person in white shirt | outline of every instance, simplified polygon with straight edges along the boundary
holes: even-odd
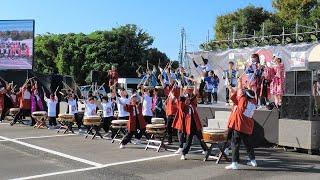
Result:
[[[71,92],[68,96],[68,100],[67,98],[68,104],[68,113],[72,115],[74,115],[75,120],[79,130],[81,130],[82,120],[79,116],[78,113],[77,100],[75,99],[75,95],[72,93]]]
[[[57,126],[56,117],[56,107],[58,103],[58,98],[56,94],[50,94],[50,99],[49,99],[45,96],[44,95],[44,99],[47,105],[48,109],[49,126],[50,130],[52,128],[55,128]]]
[[[146,123],[147,124],[151,124],[151,120],[153,115],[152,108],[152,102],[153,90],[145,90],[145,91],[142,98],[143,98],[142,105],[142,114]]]
[[[129,118],[129,112],[125,111],[124,106],[126,105],[124,104],[129,104],[130,102],[130,100],[126,97],[127,95],[126,91],[123,89],[121,89],[120,94],[120,98],[117,98],[117,102],[118,114],[118,119],[123,119],[128,120]]]
[[[104,96],[103,98],[102,96],[102,104],[101,102],[103,112],[102,121],[101,127],[103,128],[106,133],[110,132],[109,131],[109,127],[110,129],[111,122],[113,119],[113,110],[112,101],[109,101],[109,97],[108,96]]]
[[[97,104],[96,106],[94,97],[90,97],[89,96],[88,101],[85,106],[85,111],[84,115],[87,116],[92,116],[97,115]]]

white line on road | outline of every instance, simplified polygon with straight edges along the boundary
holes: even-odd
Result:
[[[73,136],[77,134],[62,134],[60,135],[56,135],[40,136],[35,136],[27,137],[17,138],[13,138],[11,139],[18,140],[23,140],[34,139],[49,138],[54,137],[58,137]],[[0,142],[9,141],[7,140],[2,139],[1,141],[0,139]]]
[[[0,137],[1,139],[5,140],[18,144],[28,147],[38,150],[42,151],[59,156],[69,159],[73,160],[87,164],[97,167],[102,166],[102,164],[91,161],[84,159],[73,156],[59,152],[45,148],[34,145],[24,142],[18,140],[5,137],[1,136]]]
[[[140,162],[147,161],[164,158],[176,156],[179,154],[170,154],[168,155],[157,156],[155,157],[145,158],[133,160],[119,162],[107,164],[101,166],[78,169],[63,171],[56,172],[44,174],[37,175],[25,177],[17,178],[11,180],[26,180],[40,178],[51,176],[66,174],[78,172],[82,172],[92,170],[104,168],[114,166],[127,164]]]

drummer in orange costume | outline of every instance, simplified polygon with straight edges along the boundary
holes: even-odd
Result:
[[[186,143],[186,146],[183,148],[182,153],[181,160],[185,160],[186,159],[186,155],[189,151],[192,143],[193,137],[193,136],[197,136],[197,138],[201,140],[202,138],[202,127],[199,116],[197,110],[197,99],[196,97],[197,91],[196,87],[193,93],[194,94],[186,94],[183,96],[181,96],[178,102],[178,112],[173,124],[173,127],[179,131],[184,133],[188,135]],[[206,153],[207,149],[207,147],[203,141],[201,141],[201,146],[204,152],[202,153]]]
[[[136,144],[140,144],[141,142],[140,140],[143,134],[145,135],[148,140],[149,138],[145,131],[146,129],[146,123],[144,120],[142,113],[142,105],[139,103],[138,98],[135,94],[131,98],[131,100],[130,105],[126,104],[120,100],[119,99],[119,103],[123,104],[125,107],[124,106],[125,111],[129,112],[130,116],[129,117],[129,121],[127,125],[128,131],[128,132],[123,139],[120,146],[121,149],[124,148],[127,143],[131,141],[132,136],[135,134],[135,137],[139,140],[137,140]]]
[[[234,170],[239,169],[238,163],[239,161],[239,151],[241,140],[242,140],[247,149],[250,160],[247,164],[255,167],[257,164],[255,160],[255,156],[254,151],[251,145],[248,140],[248,137],[252,134],[254,125],[253,116],[254,111],[257,105],[256,104],[255,95],[254,91],[247,89],[242,89],[242,84],[241,79],[238,79],[238,91],[229,86],[230,91],[232,95],[230,99],[233,101],[234,105],[233,109],[228,122],[228,127],[232,134],[231,142],[232,150],[232,164],[226,167],[226,169],[232,169]]]

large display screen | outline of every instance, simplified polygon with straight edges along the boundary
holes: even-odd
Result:
[[[0,70],[9,69],[32,69],[33,57],[34,30],[34,20],[0,20]]]

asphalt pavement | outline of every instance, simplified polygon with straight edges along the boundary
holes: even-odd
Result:
[[[176,145],[168,147],[170,151],[161,150],[159,153],[154,150],[144,150],[145,145],[136,145],[130,144],[124,149],[119,149],[119,143],[113,143],[109,140],[97,138],[92,140],[90,138],[85,139],[83,134],[58,134],[56,130],[38,129],[23,125],[18,124],[12,127],[7,123],[0,123],[0,179],[82,179],[86,180],[91,179],[170,179],[178,180],[199,179],[217,179],[221,180],[226,179],[286,179],[290,180],[299,179],[320,179],[320,155],[310,155],[293,151],[287,152],[280,148],[260,148],[255,150],[258,167],[253,168],[245,165],[246,154],[243,151],[241,155],[241,170],[233,171],[228,171],[223,168],[229,163],[222,160],[220,164],[216,164],[214,160],[204,162],[200,147],[196,145],[191,149],[191,153],[187,156],[187,160],[180,160],[180,156],[170,152],[176,149]]]

